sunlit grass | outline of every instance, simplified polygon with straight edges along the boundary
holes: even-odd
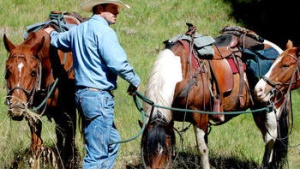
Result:
[[[123,0],[131,6],[131,9],[121,10],[117,23],[113,28],[117,31],[119,39],[127,54],[130,62],[135,68],[142,80],[141,92],[143,92],[157,54],[164,46],[162,42],[175,36],[184,33],[187,29],[186,22],[193,23],[197,28],[197,32],[201,34],[216,37],[221,29],[228,25],[239,25],[229,14],[231,10],[230,6],[223,1],[215,0],[192,0],[188,1],[172,0],[153,0],[149,1]],[[232,158],[242,161],[254,163],[254,165],[259,165],[262,160],[264,145],[260,132],[256,127],[250,114],[245,115],[241,115],[229,122],[221,126],[213,127],[208,139],[210,151],[210,155],[216,164],[222,163],[221,158]],[[0,0],[0,34],[2,39],[4,32],[12,42],[18,44],[22,42],[26,27],[32,24],[45,21],[51,11],[55,10],[65,12],[71,12],[75,11],[84,16],[88,17],[91,14],[80,11],[79,3],[85,0],[70,1],[54,0]],[[2,40],[0,40],[0,71],[2,79],[0,85],[0,132],[1,136],[0,147],[0,168],[9,167],[19,154],[29,148],[30,144],[30,132],[26,121],[18,122],[11,121],[7,115],[7,108],[4,104],[5,96],[4,64],[7,54]],[[114,92],[116,100],[115,115],[115,121],[119,131],[123,140],[129,139],[135,136],[141,129],[137,121],[141,119],[141,115],[134,105],[132,97],[128,96],[126,92],[128,85],[124,80],[120,79],[118,84],[119,88]],[[300,121],[298,117],[299,103],[299,92],[294,90],[293,95],[294,125],[293,132],[290,137],[289,160],[289,168],[300,168],[299,154],[300,150],[299,141],[299,137]],[[122,143],[115,169],[125,169],[126,165],[135,166],[139,164],[140,156],[140,136],[133,140],[133,141]],[[199,160],[195,146],[196,144],[192,126],[183,135],[183,143],[180,142],[180,138],[177,134],[177,148],[178,152],[191,154],[186,159],[182,157],[175,162],[185,162],[192,166],[199,166]],[[55,137],[54,124],[43,117],[43,138],[46,144],[50,146],[55,144]],[[78,130],[76,141],[82,158],[85,152],[83,146],[83,142]],[[176,123],[177,128],[182,128],[182,123]]]

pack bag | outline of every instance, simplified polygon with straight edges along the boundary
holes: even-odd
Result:
[[[195,34],[193,41],[194,39],[194,48],[197,52],[199,56],[205,57],[209,56],[210,57],[214,55],[214,51],[212,47],[212,44],[215,43],[215,39],[210,36],[200,34],[196,33]],[[180,34],[168,40],[164,41],[164,44],[168,45],[172,44],[177,41],[182,39],[190,42],[192,40],[191,37],[191,36],[184,34]]]
[[[227,26],[220,31],[224,34],[230,34],[234,35],[238,37],[238,45],[241,50],[242,54],[242,59],[246,66],[246,69],[247,73],[250,73],[258,79],[265,75],[270,68],[275,59],[277,58],[279,54],[278,51],[273,48],[264,49],[264,39],[253,31],[239,26]]]
[[[273,48],[267,48],[269,49],[257,50],[243,49],[242,52],[242,59],[246,66],[246,71],[250,73],[259,79],[267,73],[274,61],[278,56],[279,55],[278,51]]]

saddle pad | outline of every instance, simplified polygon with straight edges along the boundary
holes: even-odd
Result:
[[[234,58],[228,58],[227,60],[230,66],[233,73],[234,74],[239,72],[238,69],[237,65],[236,64],[233,59]],[[244,70],[246,70],[246,66],[244,62],[243,65]]]
[[[204,56],[212,56],[214,55],[214,51],[212,47],[212,44],[215,43],[215,39],[210,36],[208,36],[196,33],[194,37],[194,47],[198,54],[203,57]],[[184,40],[191,41],[191,37],[185,34],[180,34],[166,41],[172,43],[173,43],[177,41],[182,39]]]

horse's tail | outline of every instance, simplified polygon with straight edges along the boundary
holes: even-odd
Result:
[[[84,118],[82,113],[78,112],[78,125],[81,138],[83,140],[83,144],[85,142],[84,139],[84,131],[83,118]]]
[[[282,109],[281,115],[278,120],[278,137],[275,142],[273,149],[272,161],[270,164],[270,168],[274,168],[281,169],[287,164],[287,158],[289,141],[288,137],[289,131],[289,115],[291,107],[290,103],[287,107],[287,105],[282,105],[284,106]]]

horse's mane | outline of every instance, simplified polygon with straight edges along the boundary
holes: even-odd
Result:
[[[47,35],[46,32],[45,32],[42,30],[35,32],[30,32],[26,38],[24,40],[22,44],[31,46],[32,45],[33,45],[40,42],[40,41],[43,37],[47,37],[44,35]],[[44,38],[47,39],[49,38]]]
[[[23,43],[26,44],[32,43],[30,42],[38,37],[37,36],[35,32],[30,32],[30,33],[27,38],[25,38]]]
[[[164,49],[166,50],[161,51],[158,56],[155,62],[154,67],[150,75],[149,81],[146,88],[145,96],[151,100],[158,105],[170,107],[172,105],[174,92],[177,82],[181,81],[182,79],[181,64],[180,57],[175,56],[173,52],[168,49]],[[164,112],[165,117],[167,121],[170,121],[172,117],[171,115],[171,111],[166,109],[159,109],[160,112]],[[144,109],[149,115],[151,110],[151,106],[145,103],[144,104]],[[159,112],[155,110],[154,110],[154,113]],[[155,114],[151,115],[154,116]]]

